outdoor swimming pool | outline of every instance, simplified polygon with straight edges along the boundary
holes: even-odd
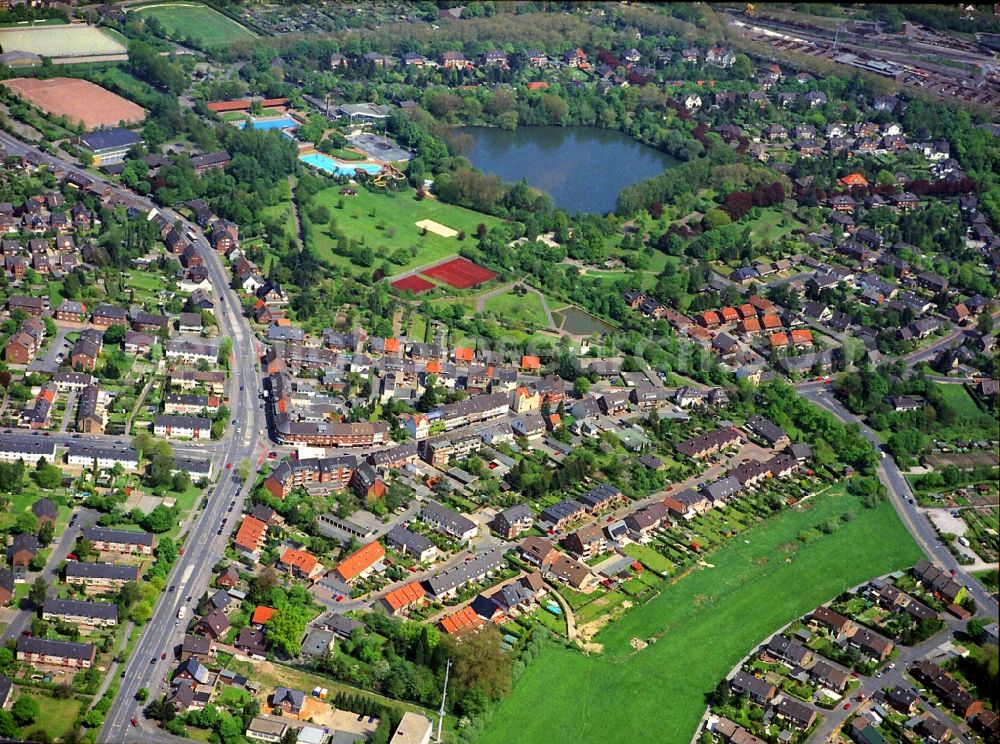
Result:
[[[300,160],[307,164],[329,173],[336,175],[343,175],[354,176],[357,169],[361,169],[365,172],[372,175],[377,174],[383,167],[374,163],[357,163],[343,164],[324,154],[315,152],[299,156]]]
[[[254,129],[261,130],[288,129],[298,128],[299,123],[290,117],[280,117],[282,118],[264,119],[256,119],[252,120],[251,124]],[[238,122],[237,126],[244,128],[246,122]]]

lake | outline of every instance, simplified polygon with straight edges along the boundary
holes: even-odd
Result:
[[[510,182],[525,179],[530,186],[549,193],[557,206],[571,213],[582,212],[608,213],[614,209],[617,195],[624,187],[657,175],[679,164],[677,159],[643,144],[618,131],[593,127],[520,127],[512,131],[486,127],[464,127],[461,131],[472,138],[472,147],[463,153],[476,168]]]

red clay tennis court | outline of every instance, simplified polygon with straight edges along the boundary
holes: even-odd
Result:
[[[409,290],[416,294],[420,294],[435,288],[434,284],[419,276],[415,275],[411,275],[392,282],[390,286],[398,290],[403,291]]]
[[[465,289],[474,287],[496,277],[496,273],[482,267],[463,257],[457,257],[420,272],[424,275],[459,289]]]

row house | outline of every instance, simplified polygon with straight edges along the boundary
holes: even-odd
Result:
[[[422,460],[436,467],[444,466],[453,458],[459,459],[471,453],[479,451],[484,445],[482,437],[474,433],[455,433],[451,434],[444,434],[420,441],[419,448]]]
[[[118,626],[118,606],[112,603],[107,603],[55,598],[50,597],[45,599],[42,609],[42,619],[49,621],[58,621],[91,628],[104,628]]]
[[[111,593],[119,591],[124,584],[139,581],[139,567],[104,563],[92,563],[76,561],[69,561],[66,566],[65,581],[70,584],[81,586],[89,593]]]
[[[16,656],[18,660],[33,664],[74,668],[90,668],[96,656],[96,647],[91,644],[85,644],[56,640],[50,640],[32,636],[22,635],[18,637],[16,648]]]
[[[697,459],[703,458],[715,452],[739,445],[743,438],[736,429],[731,427],[720,427],[707,434],[690,439],[677,445],[675,449],[680,454]]]
[[[199,413],[207,410],[211,415],[217,412],[221,404],[220,398],[213,396],[185,393],[170,393],[164,396],[164,414],[185,414],[190,415]]]
[[[211,439],[211,431],[212,421],[208,418],[193,416],[186,416],[158,415],[154,420],[154,433],[157,437],[202,440]]]
[[[82,534],[84,538],[90,541],[94,549],[100,552],[111,552],[123,554],[130,554],[153,555],[153,535],[149,533],[99,527],[90,527],[84,529]]]

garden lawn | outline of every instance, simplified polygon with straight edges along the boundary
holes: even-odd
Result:
[[[487,298],[484,304],[486,310],[492,312],[510,324],[530,325],[543,328],[548,327],[548,322],[541,299],[536,293],[528,292],[523,295],[518,295],[511,292],[507,292]]]
[[[651,570],[664,574],[669,573],[673,567],[673,563],[666,558],[660,553],[647,545],[633,544],[626,545],[623,552],[635,559]]]
[[[337,226],[349,239],[362,241],[373,248],[378,264],[400,249],[406,253],[406,264],[389,263],[393,275],[419,267],[428,266],[457,253],[464,243],[455,237],[445,238],[430,232],[422,236],[416,222],[429,219],[466,234],[466,242],[474,245],[476,228],[481,222],[492,228],[500,222],[497,218],[431,199],[416,200],[413,190],[395,195],[376,194],[358,186],[356,196],[339,196],[340,186],[319,192],[314,198],[316,204],[325,205],[336,220]],[[356,268],[348,257],[335,254],[336,242],[330,237],[327,225],[314,225],[313,231],[318,252],[321,257],[336,264]],[[335,208],[342,198],[343,209]],[[416,246],[416,255],[410,249]]]
[[[665,588],[660,596],[626,613],[593,639],[604,646],[604,655],[592,656],[552,645],[546,646],[521,677],[510,697],[500,706],[479,742],[490,744],[509,741],[509,731],[518,731],[518,742],[545,744],[558,731],[560,740],[579,742],[646,741],[654,730],[658,741],[687,742],[691,737],[706,706],[706,695],[749,650],[778,628],[849,587],[875,576],[911,565],[922,556],[888,502],[866,512],[854,498],[838,493],[811,498],[799,509],[788,511],[746,532],[705,557],[714,568],[700,569]],[[800,533],[848,510],[856,516],[833,534],[803,545],[797,538]],[[628,643],[634,637],[656,641],[636,653]]]
[[[166,3],[136,8],[132,11],[141,14],[145,17],[156,17],[171,38],[182,41],[192,38],[205,47],[230,44],[234,42],[255,39],[256,35],[244,26],[202,3]]]
[[[996,423],[991,415],[981,410],[964,386],[956,384],[938,383],[938,390],[948,405],[956,413],[956,419],[953,427],[956,438],[967,439],[993,439],[996,434]]]
[[[41,712],[35,724],[22,729],[22,733],[29,738],[33,734],[44,731],[49,737],[50,741],[58,740],[70,732],[81,707],[81,702],[73,698],[62,700],[33,693],[29,696],[35,698],[39,704]],[[16,699],[22,695],[14,695],[12,699]]]

